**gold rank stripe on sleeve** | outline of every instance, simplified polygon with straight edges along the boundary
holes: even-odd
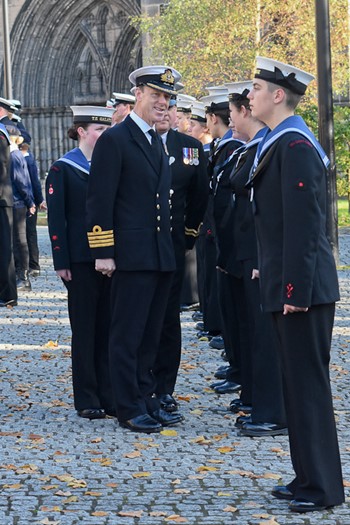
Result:
[[[194,237],[198,237],[199,235],[199,228],[198,230],[194,229],[192,229],[185,227],[185,235],[193,236]]]
[[[114,246],[114,235],[113,230],[109,230],[103,231],[100,226],[97,225],[93,227],[92,231],[87,233],[88,237],[88,240],[90,248],[97,248]]]

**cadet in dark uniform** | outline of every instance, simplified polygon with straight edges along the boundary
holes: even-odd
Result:
[[[113,98],[110,102],[115,111],[114,112],[112,118],[112,125],[116,125],[121,123],[130,113],[135,102],[135,98],[133,95],[113,92]]]
[[[215,257],[212,261],[213,278],[218,282],[216,288],[221,319],[221,325],[226,354],[230,364],[225,380],[213,384],[217,393],[223,394],[237,391],[240,387],[240,368],[239,357],[243,348],[243,339],[247,340],[247,334],[246,327],[243,323],[246,311],[244,302],[240,301],[241,277],[239,269],[234,258],[230,259],[228,257],[233,240],[232,209],[231,204],[232,195],[229,183],[229,176],[232,169],[232,156],[235,151],[242,146],[243,142],[233,137],[232,131],[229,127],[229,104],[228,93],[226,89],[220,94],[210,95],[204,99],[206,105],[207,125],[211,134],[217,141],[210,157],[208,170],[210,177],[211,196],[210,196],[212,209],[210,218],[212,235],[215,240]],[[203,320],[206,324],[206,314]]]
[[[13,255],[13,196],[12,187],[9,169],[10,149],[10,139],[4,125],[0,124],[0,307],[13,306],[17,305],[17,295],[16,278]]]
[[[175,113],[176,105],[174,104],[162,121],[156,124],[156,130],[161,135],[171,168],[172,176],[171,188],[173,192],[171,200],[172,226],[172,237],[174,245],[176,264],[176,268],[166,310],[159,348],[153,371],[157,382],[156,394],[164,408],[171,411],[176,409],[176,403],[172,395],[174,390],[181,357],[180,295],[184,274],[186,250],[192,250],[195,244],[206,207],[208,194],[208,183],[204,153],[201,143],[195,139],[172,129],[169,115]]]
[[[73,149],[53,164],[46,179],[46,195],[48,207],[48,223],[53,255],[54,268],[68,290],[68,305],[72,334],[72,371],[74,404],[79,416],[91,419],[105,418],[105,412],[113,415],[114,411],[109,377],[108,358],[108,347],[110,312],[109,304],[111,280],[106,276],[96,272],[89,248],[86,232],[85,210],[86,206],[86,196],[92,151],[99,136],[110,126],[113,109],[89,106],[72,106],[73,116],[73,126],[68,132],[70,138],[78,141],[78,147]]]
[[[136,87],[135,94],[136,102],[134,111],[120,124],[111,128],[98,140],[93,155],[87,202],[88,232],[89,242],[98,271],[112,276],[112,316],[110,340],[110,366],[115,405],[118,419],[121,425],[133,431],[144,432],[159,432],[163,426],[177,423],[182,420],[182,416],[168,413],[161,409],[159,401],[154,395],[156,387],[152,371],[159,344],[165,310],[176,264],[171,234],[170,206],[171,174],[168,157],[154,128],[156,122],[162,120],[168,108],[170,97],[174,92],[175,81],[180,79],[179,72],[164,66],[149,66],[134,71],[129,78]]]
[[[247,319],[248,325],[249,345],[245,347],[245,355],[241,355],[241,371],[242,389],[240,398],[232,401],[230,408],[233,412],[251,411],[251,416],[239,416],[235,425],[240,427],[242,435],[251,436],[287,434],[282,384],[282,377],[271,320],[268,314],[261,312],[259,282],[257,278],[257,247],[252,206],[249,200],[249,191],[246,186],[258,146],[266,129],[265,124],[251,116],[247,95],[252,87],[252,81],[227,84],[230,100],[230,117],[236,131],[247,136],[248,140],[235,157],[235,166],[230,176],[230,182],[233,193],[232,207],[233,211],[233,233],[232,252],[229,256],[235,258],[241,267],[244,296],[248,313]]]
[[[335,303],[339,298],[337,274],[331,248],[326,235],[326,184],[328,160],[323,150],[301,118],[294,115],[294,110],[313,77],[297,68],[269,59],[258,57],[253,89],[248,95],[252,115],[265,123],[270,129],[259,145],[252,180],[258,248],[262,307],[265,312],[270,312],[279,341],[279,350],[282,366],[287,419],[292,463],[296,477],[287,486],[276,486],[272,493],[275,497],[290,500],[290,510],[296,512],[316,511],[344,502],[344,493],[329,374],[330,352]]]

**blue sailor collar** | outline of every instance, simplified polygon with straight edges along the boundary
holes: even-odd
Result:
[[[310,129],[306,125],[302,117],[295,115],[288,117],[271,131],[267,128],[264,134],[263,138],[258,147],[257,153],[254,162],[253,171],[256,168],[261,158],[272,145],[277,140],[286,133],[292,132],[296,132],[307,138],[314,147],[319,155],[325,167],[327,168],[330,162],[325,152]]]
[[[0,125],[0,131],[3,133],[7,140],[9,145],[10,145],[11,142],[10,141],[9,135],[5,126],[1,122]]]
[[[244,144],[244,142],[239,139],[237,139],[232,136],[232,132],[230,128],[218,142],[216,146],[215,153],[213,154],[215,154],[226,144],[232,141],[235,141]]]
[[[64,162],[81,171],[87,174],[91,173],[90,172],[90,162],[86,158],[81,149],[77,147],[71,150],[58,160]]]

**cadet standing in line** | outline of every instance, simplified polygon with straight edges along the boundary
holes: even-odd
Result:
[[[96,272],[87,241],[85,208],[91,157],[97,139],[110,126],[113,109],[90,106],[72,106],[73,116],[73,125],[68,131],[68,136],[78,142],[78,146],[67,153],[51,166],[46,182],[46,196],[48,208],[48,223],[53,255],[54,268],[68,290],[68,306],[72,335],[71,350],[74,405],[78,415],[83,418],[94,419],[104,418],[106,414],[114,415],[108,363],[108,347],[110,312],[110,278]]]
[[[136,102],[134,109],[125,121],[105,132],[97,142],[92,159],[87,202],[88,236],[97,271],[112,277],[111,302],[110,363],[114,403],[120,425],[136,432],[159,432],[165,426],[180,422],[183,416],[168,413],[160,408],[159,400],[155,396],[156,383],[152,371],[159,344],[164,316],[176,264],[171,233],[170,205],[171,169],[160,138],[155,131],[154,124],[163,119],[168,109],[170,97],[175,93],[175,82],[180,80],[180,74],[174,69],[164,66],[149,66],[134,71],[129,78],[132,84],[136,84],[135,94]]]
[[[258,57],[253,87],[248,96],[253,117],[258,118],[270,128],[259,145],[251,182],[252,186],[258,244],[258,262],[262,307],[265,312],[270,312],[279,341],[279,353],[281,358],[291,458],[295,474],[294,480],[284,486],[276,486],[271,495],[290,501],[289,510],[300,513],[324,509],[344,502],[344,491],[329,375],[330,353],[335,304],[339,297],[337,274],[331,247],[326,236],[327,167],[329,162],[323,150],[301,117],[295,116],[294,111],[313,76],[299,69],[267,58]]]

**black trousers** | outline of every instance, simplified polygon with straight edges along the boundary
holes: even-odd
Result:
[[[288,486],[297,499],[302,499],[313,502],[318,505],[329,506],[340,504],[344,501],[344,493],[338,443],[332,403],[332,396],[329,375],[330,350],[335,307],[333,303],[311,307],[306,313],[295,313],[284,316],[282,312],[272,314],[279,341],[279,350],[281,358],[291,457],[296,477]]]
[[[72,332],[72,371],[74,402],[76,410],[80,410],[88,408],[113,408],[113,402],[109,371],[108,352],[110,317],[110,292],[111,282],[109,278],[94,270],[94,262],[89,263],[71,263],[72,280],[68,282],[63,281],[68,291],[68,303],[69,315]]]
[[[6,302],[13,300],[17,301],[17,292],[15,271],[13,253],[13,207],[0,207],[0,300]]]
[[[29,253],[26,234],[26,225],[27,207],[13,207],[13,241],[14,251],[15,267],[17,272],[21,272],[29,270]]]
[[[222,321],[220,312],[218,295],[217,274],[216,268],[217,258],[217,250],[214,237],[206,237],[204,249],[204,293],[203,312],[204,326],[205,330],[221,332],[222,326]]]
[[[190,305],[196,303],[198,303],[199,299],[198,291],[197,274],[197,270],[196,251],[194,249],[186,251],[185,257],[183,277],[181,285],[182,287],[180,299],[181,304],[186,305]]]
[[[181,360],[181,345],[182,341],[181,334],[180,309],[181,287],[183,282],[184,268],[184,259],[182,263],[177,261],[177,269],[174,274],[165,313],[163,325],[161,332],[159,347],[153,369],[156,382],[156,394],[173,394],[175,387],[178,372]]]
[[[124,421],[146,413],[150,413],[158,408],[159,404],[154,395],[156,388],[156,382],[152,371],[158,349],[164,317],[173,276],[173,272],[154,272],[150,271],[134,272],[116,271],[112,277],[111,300],[111,325],[109,350],[110,360],[110,368],[115,407],[120,421]]]
[[[286,418],[283,393],[281,365],[277,349],[277,339],[270,315],[262,312],[261,307],[259,279],[251,279],[254,264],[252,260],[242,260],[244,290],[248,311],[248,329],[251,340],[249,347],[250,355],[243,357],[247,389],[252,389],[245,394],[252,405],[251,419],[255,423],[267,422],[286,425]]]
[[[37,217],[38,213],[36,209],[35,214],[27,216],[26,223],[26,234],[29,253],[29,269],[40,270],[39,259],[39,252],[37,232]]]

